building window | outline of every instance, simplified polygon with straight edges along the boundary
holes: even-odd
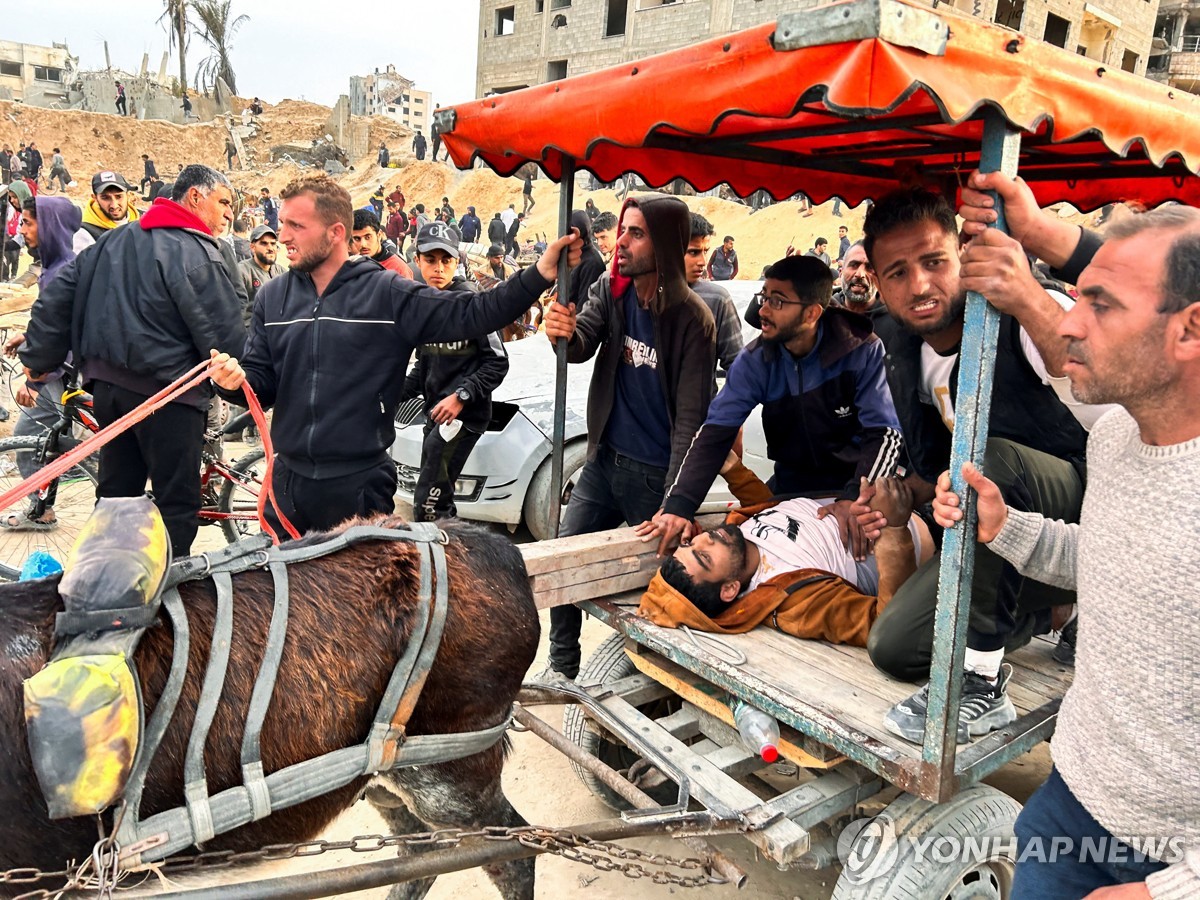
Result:
[[[34,79],[39,81],[58,82],[62,82],[62,72],[61,68],[34,65]]]
[[[637,9],[642,10],[656,8],[665,5],[673,4],[677,0],[638,0],[637,5]]]
[[[504,36],[513,34],[515,30],[515,6],[510,6],[497,9],[495,15],[495,36]]]
[[[413,103],[416,104],[423,104],[424,102],[423,98],[417,97],[413,99]]]
[[[553,60],[548,62],[547,69],[547,81],[561,80],[567,78],[567,60]]]
[[[552,0],[550,5],[552,10],[567,8],[571,7],[572,3],[572,0]]]
[[[994,18],[996,24],[1015,30],[1020,30],[1024,11],[1024,0],[999,0]]]
[[[535,0],[535,14],[540,14],[544,12],[544,0]]]
[[[1123,53],[1122,70],[1133,73],[1136,72],[1137,65],[1139,60],[1139,55],[1127,49]]]
[[[0,75],[6,76],[22,77],[23,68],[21,63],[7,60],[0,60]]]
[[[607,0],[605,37],[625,35],[628,6],[628,0]]]
[[[1043,38],[1046,42],[1063,48],[1067,46],[1070,25],[1069,21],[1053,14],[1047,14]]]

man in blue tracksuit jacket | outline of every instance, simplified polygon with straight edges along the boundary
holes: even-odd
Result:
[[[768,456],[776,465],[770,484],[776,495],[797,494],[835,498],[821,515],[836,515],[848,548],[860,557],[866,554],[866,545],[849,511],[863,477],[870,481],[893,474],[901,458],[902,440],[898,418],[888,388],[884,366],[884,349],[867,318],[831,304],[833,279],[830,268],[814,257],[790,256],[767,268],[760,302],[761,336],[749,344],[736,358],[665,497],[662,511],[641,532],[661,536],[660,552],[666,552],[689,525],[734,444],[740,428],[755,407],[761,406]]]

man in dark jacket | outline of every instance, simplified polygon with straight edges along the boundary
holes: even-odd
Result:
[[[691,213],[691,239],[685,252],[685,271],[689,286],[708,306],[713,315],[716,329],[717,359],[720,366],[725,372],[729,371],[737,354],[744,348],[740,321],[733,301],[728,291],[720,285],[705,278],[706,261],[714,228],[706,218],[696,213]]]
[[[421,161],[424,160],[427,149],[427,142],[425,137],[421,131],[418,131],[413,139],[412,148],[417,160]]]
[[[577,312],[584,307],[591,287],[604,273],[606,267],[603,258],[593,242],[591,232],[591,220],[584,210],[574,210],[571,215],[571,226],[578,230],[584,242],[584,247],[580,265],[571,272],[570,283],[569,302],[575,304]]]
[[[273,198],[269,189],[265,187],[260,189],[260,197],[259,204],[263,211],[264,221],[272,230],[278,233],[279,225],[279,204],[277,200]]]
[[[414,517],[421,522],[456,516],[455,485],[475,444],[486,430],[491,417],[491,395],[508,373],[509,362],[501,334],[493,332],[481,336],[455,341],[423,344],[417,351],[417,360],[406,379],[402,401],[423,395],[426,417],[420,474],[415,487],[413,503]],[[425,284],[439,291],[471,295],[476,290],[473,284],[457,274],[459,236],[453,226],[433,222],[418,233],[416,261]],[[446,302],[473,302],[473,296],[462,296]]]
[[[864,222],[865,248],[890,316],[875,320],[886,346],[888,382],[904,434],[910,463],[909,481],[918,504],[932,500],[935,480],[948,466],[955,418],[958,361],[967,285],[980,287],[1001,314],[984,470],[1000,487],[1008,505],[1068,522],[1078,522],[1084,488],[1082,464],[1088,427],[1101,411],[1075,401],[1063,372],[1067,344],[1056,331],[1070,298],[1051,296],[1034,278],[1019,244],[996,232],[975,239],[960,257],[956,215],[944,199],[920,188],[894,192],[877,200]],[[959,730],[960,743],[1010,723],[1016,715],[1005,688],[1011,669],[1002,665],[1003,655],[1049,627],[1050,608],[1073,603],[1075,594],[1025,578],[983,544],[977,544]],[[901,588],[873,626],[867,647],[876,666],[903,681],[924,678],[930,664],[940,561],[939,552]],[[908,740],[921,741],[928,700],[926,687],[890,710],[885,726]]]
[[[28,145],[25,160],[25,176],[37,182],[44,164],[42,155],[36,147],[35,142],[31,141]]]
[[[219,238],[232,220],[233,191],[224,175],[203,165],[187,166],[175,182],[171,199],[159,198],[136,224],[106,232],[92,249],[78,257],[43,291],[33,310],[21,359],[30,373],[51,373],[73,352],[94,397],[94,411],[101,427],[111,424],[207,357],[212,348],[234,353],[245,344],[239,279],[236,287],[231,252]],[[97,497],[142,496],[148,477],[177,557],[187,555],[196,532],[201,501],[198,473],[211,388],[202,384],[102,447]]]
[[[405,278],[412,279],[413,271],[405,261],[386,244],[378,219],[369,210],[359,209],[354,211],[353,226],[350,242],[351,253],[356,253],[376,261],[385,268],[396,272]]]
[[[278,235],[266,224],[254,228],[250,235],[249,245],[251,252],[251,258],[239,262],[237,267],[247,295],[247,301],[244,308],[243,319],[245,326],[249,328],[253,306],[259,289],[266,283],[287,271],[277,263]]]
[[[81,224],[81,210],[66,198],[40,196],[24,202],[20,229],[27,248],[38,255],[43,270],[38,279],[39,290],[44,290],[75,257],[73,239]],[[57,370],[38,379],[28,378],[13,396],[22,409],[12,432],[14,436],[40,435],[58,422],[62,411],[60,399],[64,390],[63,371]],[[0,518],[0,531],[20,531],[37,532],[54,530],[57,526],[53,495],[36,492],[29,496],[30,505],[26,510],[3,514]],[[34,453],[17,453],[17,466],[22,479],[34,475],[40,465]],[[6,353],[12,356],[25,339],[23,334],[17,333],[10,336],[4,347]]]
[[[770,266],[765,273],[760,314],[762,334],[738,356],[694,441],[664,502],[663,510],[641,533],[660,536],[659,555],[667,554],[687,530],[749,414],[760,405],[769,458],[776,462],[770,487],[777,495],[798,494],[833,499],[817,516],[835,516],[847,550],[858,560],[867,558],[869,546],[850,508],[860,492],[860,480],[892,476],[901,458],[901,433],[884,372],[884,349],[867,319],[832,306],[832,273],[822,261],[808,256],[789,256]]]
[[[506,249],[514,258],[518,258],[520,254],[519,230],[523,224],[524,220],[524,214],[518,214],[512,221],[508,229],[506,237]]]
[[[546,313],[545,330],[549,339],[568,338],[568,361],[581,362],[596,356],[588,399],[588,456],[559,530],[562,536],[588,533],[648,519],[661,507],[665,487],[673,481],[711,400],[715,359],[714,323],[706,304],[687,286],[683,255],[691,233],[688,207],[677,197],[652,195],[627,200],[622,211],[614,270],[598,279],[577,319],[575,307],[552,303]],[[541,679],[576,678],[580,662],[579,638],[582,618],[579,608],[571,605],[552,608],[550,664]]]
[[[272,430],[277,455],[273,483],[279,507],[299,530],[327,529],[352,516],[393,511],[397,469],[386,452],[394,439],[394,419],[414,345],[464,340],[502,328],[522,314],[553,281],[561,251],[578,263],[580,241],[570,237],[557,239],[535,266],[467,303],[449,301],[443,293],[402,278],[369,259],[348,256],[347,237],[352,221],[350,194],[323,173],[294,181],[281,193],[286,207],[280,239],[288,249],[290,271],[260,289],[242,362],[218,356],[213,378],[228,399],[238,402],[243,382],[251,384],[264,406],[275,406]]]
[[[482,224],[476,213],[475,206],[469,206],[466,213],[459,222],[459,226],[463,241],[467,243],[477,243],[482,232]]]
[[[147,154],[142,154],[144,170],[143,178],[140,182],[140,190],[145,198],[147,195],[147,187],[159,178],[154,160]]]
[[[500,212],[496,212],[493,219],[489,223],[487,233],[490,244],[498,244],[507,249],[507,228],[502,220]]]

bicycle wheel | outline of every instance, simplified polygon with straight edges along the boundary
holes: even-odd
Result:
[[[263,486],[263,478],[266,468],[264,451],[260,449],[250,451],[233,462],[229,467],[230,477],[225,478],[218,501],[217,510],[221,517],[220,524],[227,541],[232,543],[261,531],[257,510],[259,493]]]
[[[93,510],[98,472],[98,455],[94,454],[77,464],[57,479],[47,492],[52,498],[57,524],[50,531],[34,531],[0,528],[0,566],[19,570],[27,557],[36,550],[45,550],[64,564],[77,536]],[[40,460],[44,453],[45,438],[37,436],[17,436],[0,440],[0,493],[22,482],[18,463],[29,455]],[[29,501],[19,501],[8,509],[0,511],[0,518],[22,513],[28,508]],[[53,461],[52,457],[41,463]]]

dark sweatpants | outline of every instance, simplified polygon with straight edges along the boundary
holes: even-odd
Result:
[[[394,496],[397,483],[395,463],[389,459],[369,469],[343,476],[318,480],[305,477],[293,471],[277,456],[274,464],[272,481],[275,499],[284,514],[302,536],[307,532],[329,530],[350,518],[381,513],[389,515],[394,512]],[[288,540],[287,531],[282,526],[271,504],[267,503],[265,509],[267,520],[281,540]]]
[[[1074,603],[1076,594],[1020,576],[1016,569],[981,544],[977,543],[967,646],[980,651],[1017,648],[1031,637],[1028,618],[1058,605]],[[940,551],[902,585],[871,628],[867,644],[872,661],[880,670],[905,681],[923,681],[929,676],[940,563]],[[997,484],[1010,507],[1077,524],[1085,486],[1073,464],[1004,439],[990,439],[985,453],[984,474]]]
[[[420,474],[414,490],[413,517],[416,521],[434,521],[439,518],[456,516],[457,510],[454,501],[454,486],[473,448],[482,435],[462,426],[451,441],[444,440],[438,425],[430,421],[425,425]]]
[[[655,467],[619,454],[602,444],[598,449],[596,458],[585,464],[566,508],[559,532],[560,537],[592,533],[617,527],[624,523],[635,525],[651,518],[662,505],[665,488],[666,469]],[[577,677],[581,660],[580,638],[583,612],[573,604],[550,608],[550,662],[555,671],[573,678]]]
[[[171,541],[173,554],[177,559],[189,554],[199,525],[198,515],[201,507],[200,464],[207,414],[199,408],[177,402],[168,404],[101,447],[97,497],[137,497],[145,494],[147,478]],[[146,396],[103,381],[93,383],[94,412],[100,427],[106,427],[145,401]]]

